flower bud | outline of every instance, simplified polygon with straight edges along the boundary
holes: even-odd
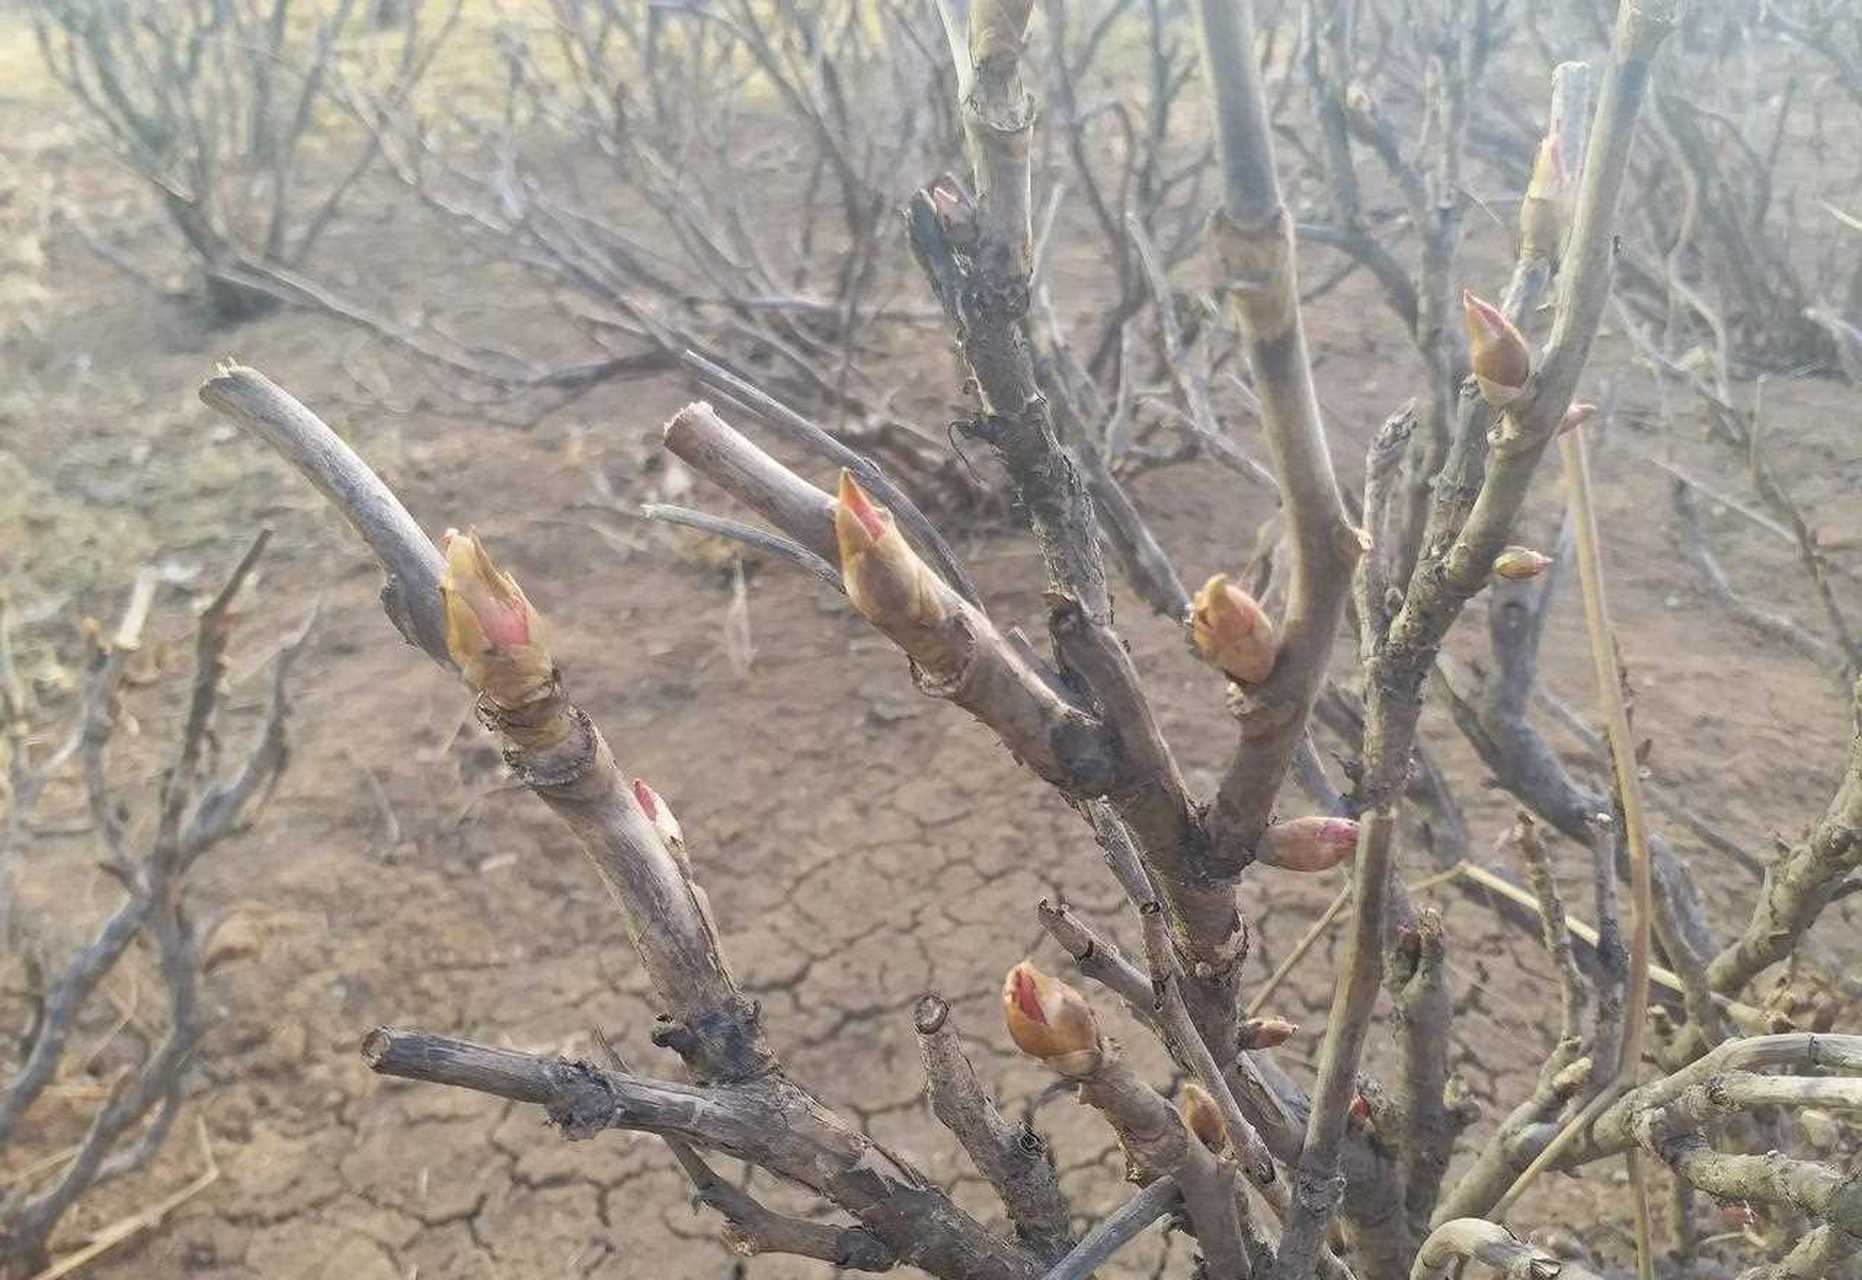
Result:
[[[1355,1129],[1369,1124],[1372,1117],[1372,1106],[1369,1098],[1361,1091],[1355,1093],[1349,1107],[1348,1117],[1350,1125]]]
[[[1308,816],[1274,824],[1267,829],[1256,848],[1256,859],[1265,865],[1291,871],[1316,872],[1329,869],[1352,857],[1357,846],[1359,823],[1350,819],[1321,816]]]
[[[1097,1071],[1103,1055],[1098,1027],[1091,1006],[1076,989],[1023,961],[1008,972],[1002,994],[1005,1024],[1019,1050],[1046,1063],[1060,1074],[1079,1078]]]
[[[1555,135],[1543,138],[1537,153],[1521,212],[1522,251],[1530,256],[1553,257],[1558,252],[1571,207],[1571,182],[1559,141]]]
[[[1198,1083],[1191,1081],[1184,1084],[1178,1094],[1177,1101],[1178,1113],[1186,1128],[1212,1152],[1219,1153],[1227,1146],[1228,1138],[1226,1124],[1219,1108],[1211,1095]]]
[[[685,849],[682,828],[666,803],[644,779],[635,778],[632,785],[635,799],[667,848],[676,853]]]
[[[969,23],[970,54],[976,67],[982,68],[993,61],[1007,60],[1012,69],[1014,59],[1018,58],[1028,33],[1033,7],[1032,0],[977,0],[970,6]]]
[[[1483,395],[1493,406],[1502,407],[1517,400],[1523,392],[1531,371],[1531,356],[1524,339],[1512,322],[1498,309],[1464,289],[1463,298],[1465,319],[1470,342],[1470,366]]]
[[[1493,572],[1503,578],[1516,581],[1537,578],[1553,563],[1552,558],[1532,549],[1520,546],[1506,546],[1496,557],[1492,565]]]
[[[1272,1048],[1283,1044],[1298,1032],[1299,1025],[1279,1017],[1250,1018],[1241,1024],[1237,1034],[1238,1049],[1246,1051]]]
[[[1199,654],[1240,684],[1256,684],[1267,678],[1273,668],[1278,651],[1273,624],[1252,596],[1230,582],[1224,573],[1211,576],[1194,598],[1190,621],[1192,641]]]
[[[1561,1099],[1573,1097],[1589,1083],[1594,1070],[1594,1062],[1590,1056],[1584,1056],[1575,1060],[1555,1074],[1551,1082],[1551,1086],[1554,1096]]]
[[[957,236],[973,235],[977,211],[974,202],[953,176],[946,174],[933,183],[924,193],[940,226],[947,232]]]
[[[547,694],[553,679],[553,664],[546,648],[542,621],[512,577],[497,567],[474,532],[448,531],[442,543],[446,563],[441,585],[448,652],[470,686],[507,711],[523,706]]]
[[[874,502],[848,471],[841,470],[835,524],[843,581],[851,602],[864,617],[888,632],[901,628],[929,628],[944,620],[945,611],[936,576],[899,532],[889,512]]]
[[[1845,1126],[1833,1113],[1820,1108],[1799,1108],[1793,1114],[1798,1126],[1807,1143],[1820,1154],[1827,1155],[1834,1153],[1842,1147],[1845,1136]]]
[[[1554,436],[1561,435],[1581,427],[1595,414],[1597,406],[1591,403],[1577,402],[1570,405],[1563,416]]]

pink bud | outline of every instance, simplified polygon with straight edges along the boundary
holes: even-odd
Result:
[[[954,231],[968,226],[973,219],[974,207],[967,195],[951,176],[943,175],[929,188],[927,193],[941,225],[947,230]]]
[[[1086,1076],[1099,1068],[1102,1055],[1099,1031],[1090,1005],[1077,990],[1024,961],[1008,971],[1002,994],[1005,1025],[1019,1049],[1065,1075]]]
[[[876,541],[885,533],[888,521],[885,515],[849,472],[843,472],[840,491],[840,497],[843,508],[856,519],[869,540]]]
[[[861,615],[911,648],[907,635],[917,635],[945,620],[946,612],[940,580],[900,533],[890,513],[872,500],[850,472],[842,469],[834,521],[844,587],[852,603]]]
[[[1240,684],[1256,684],[1266,679],[1274,667],[1278,649],[1273,624],[1259,604],[1247,592],[1230,582],[1225,574],[1212,575],[1194,597],[1190,621],[1192,641],[1198,653]]]
[[[1256,849],[1257,860],[1266,865],[1289,871],[1316,872],[1329,869],[1352,857],[1357,845],[1359,824],[1351,819],[1320,816],[1308,816],[1274,824],[1267,829]]]
[[[666,846],[676,852],[684,847],[682,828],[666,803],[644,779],[635,778],[632,785],[636,801]]]
[[[509,711],[545,694],[553,678],[553,665],[543,641],[543,622],[513,578],[494,563],[476,533],[449,530],[442,541],[446,564],[441,583],[448,651],[469,685]]]
[[[1544,139],[1542,151],[1544,168],[1548,179],[1562,185],[1569,180],[1569,174],[1564,155],[1562,141],[1557,135],[1553,134]]]
[[[1531,372],[1531,356],[1524,339],[1512,322],[1497,308],[1468,291],[1463,292],[1464,313],[1470,344],[1470,366],[1484,396],[1492,405],[1503,406],[1513,402],[1522,394]]]

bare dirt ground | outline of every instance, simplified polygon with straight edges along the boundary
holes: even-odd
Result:
[[[80,616],[109,617],[137,564],[170,561],[201,576],[164,592],[128,712],[145,728],[117,758],[125,779],[152,778],[187,667],[188,612],[263,521],[279,531],[234,645],[235,721],[250,722],[262,700],[261,664],[315,600],[323,612],[297,685],[294,765],[253,837],[217,852],[195,878],[199,917],[213,923],[210,1032],[187,1116],[152,1172],[111,1187],[68,1220],[67,1246],[198,1173],[200,1121],[224,1176],[92,1274],[115,1278],[787,1277],[826,1273],[790,1259],[732,1259],[655,1140],[618,1134],[571,1146],[523,1107],[370,1077],[355,1049],[370,1026],[393,1023],[582,1054],[599,1026],[643,1069],[676,1066],[646,1041],[653,1012],[615,912],[561,829],[508,781],[458,688],[398,641],[375,606],[376,575],[356,540],[293,475],[198,404],[193,389],[223,353],[261,367],[346,431],[431,530],[474,523],[554,622],[566,676],[632,771],[651,779],[681,817],[734,959],[795,1076],[991,1210],[924,1106],[908,1010],[927,988],[951,998],[978,1067],[1019,1108],[1047,1082],[1008,1050],[994,1002],[1002,971],[1028,953],[1057,967],[1031,916],[1036,899],[1060,894],[1134,941],[1082,824],[958,712],[915,695],[898,658],[827,593],[774,565],[750,567],[754,667],[735,675],[720,645],[727,582],[705,547],[591,510],[590,468],[630,501],[649,494],[655,429],[690,393],[673,379],[605,388],[529,430],[449,397],[348,329],[292,312],[225,334],[98,261],[58,215],[68,205],[155,264],[174,260],[158,215],[40,82],[19,17],[0,18],[0,585],[16,610],[21,654],[48,704],[69,706]],[[1717,614],[1673,548],[1665,477],[1641,457],[1670,456],[1729,493],[1744,493],[1736,463],[1702,440],[1690,406],[1666,429],[1646,411],[1647,379],[1607,340],[1589,383],[1622,405],[1596,452],[1615,595],[1653,775],[1690,796],[1698,815],[1762,857],[1773,833],[1793,833],[1827,801],[1844,734],[1844,704],[1830,678]],[[1551,1036],[1549,967],[1529,941],[1450,889],[1432,891],[1450,922],[1463,1070],[1492,1117],[1510,1107]],[[1411,393],[1414,360],[1364,288],[1327,296],[1311,313],[1324,395],[1348,476],[1374,424]],[[1790,382],[1767,392],[1776,457],[1803,501],[1828,513],[1833,532],[1862,533],[1853,392]],[[466,260],[412,210],[379,192],[355,204],[329,259],[384,293],[450,276],[492,300],[508,281]],[[1267,509],[1220,474],[1152,474],[1137,493],[1190,579],[1238,565]],[[1188,658],[1175,630],[1129,607],[1123,620],[1172,739],[1205,787],[1229,746],[1220,682]],[[28,900],[74,940],[116,892],[77,836],[39,842],[25,871]],[[1039,569],[1025,540],[987,526],[959,532],[997,617],[1039,629]],[[1577,1231],[1591,1247],[1619,1257],[1627,1219],[1607,1172],[1583,1184],[1548,1179],[1516,1220]],[[1266,874],[1247,882],[1261,978],[1340,887],[1336,879]],[[1722,509],[1708,517],[1741,586],[1808,619],[1815,606],[1786,548]],[[1063,1098],[1041,1106],[1082,1214],[1122,1197],[1111,1140]],[[1458,779],[1482,854],[1510,813],[1443,718],[1433,712],[1429,736]],[[1312,952],[1275,1007],[1305,1024],[1289,1064],[1309,1073],[1330,991],[1330,943]],[[1564,598],[1547,648],[1546,681],[1580,706],[1590,699],[1578,604]],[[1664,823],[1693,863],[1722,925],[1740,912],[1753,878]],[[50,1139],[97,1097],[112,1061],[107,1045],[46,1110]],[[928,337],[914,373],[927,404],[956,403],[940,340]],[[1853,913],[1833,911],[1816,940],[1833,965],[1857,959]],[[1154,1240],[1129,1263],[1136,1275],[1182,1244]],[[1548,483],[1534,518],[1550,523],[1557,493]]]

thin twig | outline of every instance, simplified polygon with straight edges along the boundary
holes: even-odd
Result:
[[[912,538],[932,557],[948,583],[971,604],[983,607],[976,587],[958,557],[937,528],[872,459],[856,451],[767,392],[692,349],[686,349],[680,358],[705,382],[721,388],[753,412],[786,439],[852,471],[858,480],[893,511]]]
[[[1041,1280],[1090,1280],[1096,1269],[1105,1263],[1153,1222],[1169,1214],[1181,1204],[1181,1195],[1174,1180],[1166,1175],[1155,1180],[1098,1224],[1044,1276]]]
[[[1616,652],[1616,640],[1605,592],[1600,540],[1591,491],[1583,428],[1566,432],[1559,442],[1569,501],[1573,513],[1581,583],[1599,698],[1604,714],[1631,865],[1631,904],[1630,973],[1625,1034],[1614,1077],[1626,1085],[1634,1084],[1647,1034],[1654,896],[1647,832],[1637,764]],[[1639,1280],[1654,1280],[1654,1251],[1648,1182],[1640,1153],[1630,1154],[1630,1184],[1634,1195]]]
[[[204,1120],[199,1120],[198,1127],[201,1150],[208,1166],[199,1176],[163,1200],[109,1224],[97,1232],[89,1244],[60,1259],[34,1276],[31,1280],[58,1280],[62,1277],[76,1274],[95,1259],[141,1232],[157,1225],[176,1209],[217,1182],[221,1175],[221,1170],[214,1156]]]
[[[792,539],[735,520],[672,504],[649,502],[641,505],[640,514],[647,519],[695,529],[732,540],[782,559],[815,576],[843,594],[845,587],[840,569]]]
[[[1347,910],[1351,902],[1351,890],[1348,886],[1338,893],[1320,916],[1316,919],[1249,1002],[1246,1011],[1248,1017],[1258,1016],[1267,1005],[1273,994],[1315,944]],[[1435,887],[1465,877],[1469,872],[1472,864],[1461,864],[1406,885],[1406,893],[1413,896]]]

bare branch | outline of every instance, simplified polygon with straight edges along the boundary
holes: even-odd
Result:
[[[1395,837],[1396,815],[1390,808],[1379,808],[1362,816],[1354,882],[1356,910],[1330,1012],[1290,1214],[1274,1273],[1274,1280],[1303,1280],[1312,1274],[1329,1220],[1346,1193],[1346,1178],[1339,1173],[1340,1153],[1357,1089],[1357,1064],[1366,1038],[1381,976],[1385,911],[1390,888],[1391,844]],[[1370,877],[1362,872],[1367,865],[1377,869]]]
[[[1760,634],[1787,644],[1821,666],[1833,666],[1837,657],[1834,647],[1810,632],[1787,616],[1767,610],[1736,592],[1709,544],[1694,490],[1687,482],[1677,479],[1670,489],[1681,524],[1683,549],[1715,599]]]
[[[688,350],[682,358],[706,383],[715,385],[753,411],[788,441],[822,455],[836,465],[847,469],[901,520],[914,540],[932,557],[944,579],[967,600],[980,609],[983,603],[964,566],[937,528],[872,459],[856,451],[765,391],[697,352]]]
[[[813,575],[844,595],[845,588],[838,567],[792,539],[741,522],[680,506],[655,502],[642,504],[640,514],[647,519],[691,528],[726,538],[783,560]]]
[[[931,1108],[941,1123],[959,1140],[973,1163],[996,1190],[1016,1226],[1017,1238],[1038,1257],[1051,1262],[1073,1247],[1069,1207],[1061,1191],[1046,1141],[1029,1123],[1009,1125],[983,1089],[949,1022],[950,1005],[935,995],[922,996],[914,1012],[914,1027],[923,1057]]]
[[[1174,1181],[1166,1176],[1154,1180],[1119,1208],[1102,1220],[1063,1258],[1041,1280],[1090,1280],[1096,1270],[1156,1220],[1167,1216],[1181,1207],[1181,1196]]]
[[[1707,969],[1707,982],[1716,993],[1737,994],[1762,971],[1790,954],[1849,875],[1862,865],[1862,734],[1852,736],[1838,789],[1827,810],[1804,839],[1790,846],[1768,869],[1759,900],[1743,933],[1715,957]],[[1862,683],[1859,679],[1854,690],[1854,710],[1862,723]]]
[[[1310,369],[1299,305],[1291,220],[1280,196],[1265,104],[1254,55],[1251,3],[1199,0],[1196,8],[1224,178],[1225,202],[1211,229],[1232,313],[1246,340],[1266,435],[1283,499],[1293,556],[1292,578],[1276,665],[1268,680],[1247,690],[1239,711],[1242,738],[1218,791],[1211,819],[1218,864],[1237,869],[1246,863],[1268,822],[1321,685],[1349,591],[1352,568],[1362,551],[1359,533],[1348,523],[1333,471]]]
[[[1411,1280],[1441,1280],[1456,1273],[1456,1267],[1464,1260],[1476,1261],[1506,1275],[1531,1280],[1599,1280],[1589,1269],[1559,1259],[1556,1255],[1517,1239],[1501,1225],[1476,1218],[1458,1218],[1443,1223],[1432,1232],[1418,1253]]]
[[[1617,802],[1624,819],[1625,841],[1630,857],[1633,906],[1626,1030],[1612,1079],[1632,1082],[1639,1070],[1648,1027],[1647,1015],[1655,909],[1653,879],[1641,793],[1614,631],[1606,599],[1599,533],[1593,505],[1583,429],[1566,431],[1560,441],[1568,499],[1571,508],[1593,661],[1612,759]],[[1629,1164],[1635,1216],[1638,1271],[1641,1280],[1653,1280],[1652,1220],[1647,1181],[1639,1155],[1631,1153]],[[1696,1018],[1717,1023],[1710,1001],[1700,1000]]]
[[[1530,816],[1522,809],[1516,815],[1510,838],[1527,869],[1528,881],[1537,900],[1542,927],[1542,940],[1558,974],[1561,1016],[1560,1040],[1572,1040],[1580,1034],[1582,1013],[1587,1003],[1587,993],[1573,953],[1563,901],[1549,863],[1544,845]]]
[[[405,638],[443,666],[450,667],[439,589],[443,563],[433,544],[378,477],[338,435],[300,403],[259,372],[229,362],[200,389],[201,400],[257,435],[290,462],[338,509],[374,551],[388,577],[381,596],[388,616]]]
[[[935,1226],[925,1212],[944,1197],[919,1174],[844,1125],[816,1101],[777,1074],[723,1088],[680,1084],[601,1070],[584,1063],[385,1027],[372,1031],[361,1044],[364,1061],[378,1074],[453,1086],[542,1107],[569,1140],[586,1139],[614,1127],[664,1135],[750,1161],[811,1188],[855,1214],[897,1257],[947,1280],[1032,1280],[1041,1273],[1031,1260],[985,1232],[975,1222],[948,1205]]]
[[[1419,1236],[1426,1234],[1457,1139],[1479,1112],[1466,1096],[1466,1086],[1450,1073],[1449,1060],[1453,1043],[1451,993],[1447,981],[1446,939],[1439,913],[1429,910],[1418,913],[1412,923],[1398,931],[1386,963],[1398,1049],[1394,1139],[1410,1227]]]

